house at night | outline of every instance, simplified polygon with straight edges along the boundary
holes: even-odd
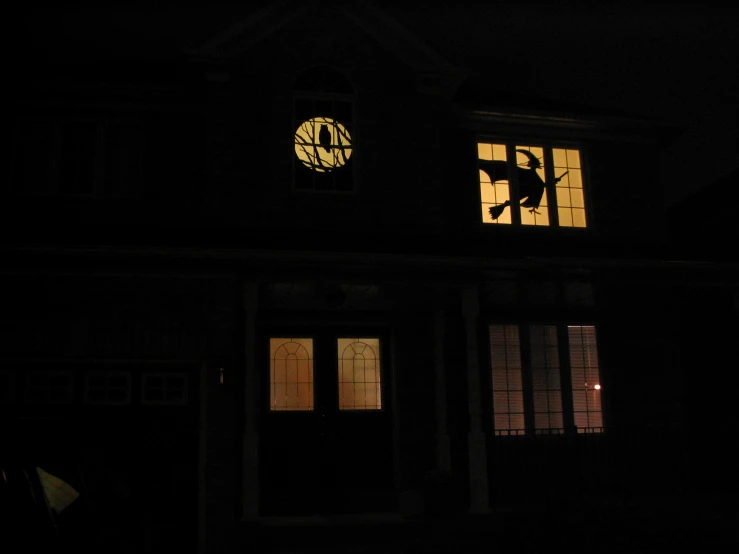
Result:
[[[728,380],[737,358],[739,273],[729,216],[713,219],[700,197],[668,210],[658,155],[682,130],[650,119],[539,96],[512,61],[518,47],[502,42],[478,55],[474,72],[403,18],[403,9],[365,2],[320,4],[281,2],[237,13],[183,11],[188,45],[169,38],[123,40],[118,34],[136,22],[92,20],[72,59],[55,59],[49,38],[46,62],[22,63],[12,113],[12,169],[3,186],[2,340],[0,344],[0,414],[4,423],[0,461],[6,485],[23,468],[43,468],[26,486],[39,488],[50,474],[93,499],[101,522],[126,521],[158,551],[220,552],[255,523],[313,516],[387,514],[406,520],[490,514],[513,508],[616,505],[647,498],[685,505],[709,497],[717,506],[737,490],[731,455],[738,425]],[[720,254],[689,241],[679,210],[690,211],[691,222],[728,239]],[[50,509],[51,521],[63,520],[63,509]],[[737,173],[721,186],[735,191]]]

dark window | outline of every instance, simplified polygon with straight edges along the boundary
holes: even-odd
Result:
[[[14,372],[6,370],[4,371],[0,371],[0,405],[5,404],[12,404],[14,401]]]
[[[142,404],[183,405],[187,403],[187,375],[183,373],[147,373],[143,375],[142,390]]]
[[[73,120],[57,118],[43,120],[20,120],[18,124],[13,175],[14,190],[19,193],[32,194],[76,196],[116,196],[129,195],[136,191],[142,175],[143,145],[143,132],[140,123],[114,120]]]
[[[131,388],[130,373],[117,371],[98,371],[96,372],[88,372],[86,376],[85,402],[91,404],[128,404],[130,401],[130,392]]]
[[[55,371],[51,370],[39,371],[34,370],[29,372],[27,376],[26,399],[27,403],[42,404],[71,404],[73,399],[73,373],[70,371]]]

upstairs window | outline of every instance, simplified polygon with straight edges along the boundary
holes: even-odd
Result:
[[[581,149],[566,147],[555,147],[498,141],[478,142],[478,160],[482,223],[493,225],[516,225],[583,228],[588,226]]]
[[[18,193],[36,195],[73,196],[95,196],[112,197],[129,195],[135,190],[142,176],[143,148],[143,132],[140,124],[132,121],[51,117],[44,119],[22,119],[18,121],[15,145],[15,161],[13,171],[13,188]]]
[[[337,72],[328,68],[313,68],[304,72],[294,85],[294,156],[293,160],[294,188],[298,191],[331,192],[351,192],[355,189],[354,178],[355,155],[354,110],[352,88],[349,82]]]
[[[600,376],[595,326],[520,325],[489,325],[493,404],[493,423],[497,436],[563,434],[570,428],[579,433],[601,433],[603,429]]]

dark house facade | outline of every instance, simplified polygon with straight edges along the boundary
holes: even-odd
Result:
[[[716,255],[674,239],[654,158],[675,130],[640,118],[542,102],[529,92],[499,89],[495,74],[464,72],[376,5],[361,3],[329,7],[277,4],[218,29],[174,59],[144,62],[119,56],[104,63],[50,66],[20,86],[13,105],[12,164],[3,193],[2,340],[0,344],[0,404],[5,482],[20,468],[41,468],[79,491],[88,491],[101,522],[124,521],[157,551],[219,552],[246,523],[289,516],[384,513],[413,517],[489,513],[501,507],[625,502],[637,498],[722,500],[737,490],[731,455],[738,425],[728,380],[737,358],[738,267],[735,254]]]

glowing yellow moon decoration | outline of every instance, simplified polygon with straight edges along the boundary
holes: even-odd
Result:
[[[303,122],[295,132],[295,152],[298,158],[306,167],[319,172],[329,172],[346,164],[351,156],[352,152],[351,145],[351,137],[347,129],[340,123],[330,118],[318,117]]]

